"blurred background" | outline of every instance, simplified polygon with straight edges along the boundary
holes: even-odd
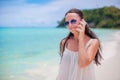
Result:
[[[0,0],[0,80],[55,80],[57,76],[58,72],[60,59],[59,52],[59,46],[61,39],[63,39],[67,35],[69,31],[67,29],[64,25],[64,16],[67,11],[72,8],[77,8],[83,11],[86,20],[90,26],[91,30],[96,33],[100,40],[103,48],[103,52],[102,54],[104,58],[105,59],[101,62],[104,64],[100,65],[102,66],[96,67],[96,80],[120,80],[119,76],[120,72],[119,68],[120,66],[119,62],[120,56],[119,52],[120,44],[120,37],[119,39],[120,31],[120,0]]]

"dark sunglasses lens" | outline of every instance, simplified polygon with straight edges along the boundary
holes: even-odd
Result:
[[[64,24],[66,27],[69,23],[70,22],[65,22]]]
[[[71,24],[73,24],[77,22],[77,20],[73,19],[71,20]]]

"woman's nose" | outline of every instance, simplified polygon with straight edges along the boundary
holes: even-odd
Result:
[[[68,27],[71,27],[73,25],[70,23],[69,22]]]

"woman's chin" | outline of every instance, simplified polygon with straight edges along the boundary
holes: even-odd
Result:
[[[72,33],[76,33],[78,31],[76,29],[72,29],[71,31]]]
[[[73,28],[70,30],[75,31],[76,31],[76,28]]]

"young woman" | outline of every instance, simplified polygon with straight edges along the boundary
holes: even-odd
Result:
[[[70,32],[68,36],[62,40],[61,39],[60,48],[61,61],[60,63],[59,72],[57,78],[57,80],[95,80],[94,68],[94,64],[100,64],[100,59],[102,58],[100,53],[101,53],[100,41],[99,40],[96,35],[92,32],[84,19],[83,13],[78,9],[70,9],[65,15],[65,24]]]

